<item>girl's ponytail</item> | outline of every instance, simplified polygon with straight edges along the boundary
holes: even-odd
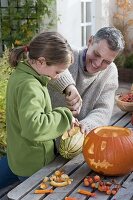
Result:
[[[22,46],[15,48],[10,52],[9,61],[11,67],[16,67],[21,60],[27,59],[36,60],[41,57],[44,57],[48,66],[60,64],[62,63],[67,64],[72,64],[72,51],[70,46],[67,42],[65,38],[57,32],[51,31],[47,31],[39,34],[29,42],[28,46]],[[28,55],[27,53],[28,51]]]
[[[25,52],[26,54],[28,50],[28,46],[20,46],[22,47],[13,48],[10,53],[9,58],[9,64],[12,65],[10,66],[15,68],[17,66],[21,59],[25,57],[26,56]]]

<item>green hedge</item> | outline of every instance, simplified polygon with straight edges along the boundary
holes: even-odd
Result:
[[[55,0],[30,0],[26,1],[18,0],[20,1],[12,0],[8,0],[6,6],[4,7],[0,6],[0,20],[1,18],[0,25],[0,30],[1,34],[0,35],[0,41],[4,47],[5,44],[7,47],[11,47],[12,45],[17,46],[24,45],[22,44],[27,44],[40,30],[49,29],[53,27],[55,25],[56,21],[56,14],[54,10],[53,9],[55,4]]]
[[[4,155],[6,152],[6,120],[5,113],[6,103],[5,99],[6,93],[6,88],[9,76],[11,72],[11,68],[10,70],[8,60],[9,50],[6,48],[2,56],[1,58],[0,56],[0,156]]]

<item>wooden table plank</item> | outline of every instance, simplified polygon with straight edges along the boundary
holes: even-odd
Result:
[[[82,154],[79,155],[73,159],[69,161],[61,168],[65,173],[69,175],[70,174],[75,170],[81,165],[84,163],[84,159]],[[21,199],[23,200],[27,200],[31,199],[34,200],[38,200],[42,198],[42,197],[46,197],[46,195],[42,195],[34,194],[34,192],[35,188],[34,190],[30,191],[26,196]]]
[[[87,199],[86,195],[82,195],[77,192],[79,189],[87,190],[91,192],[92,192],[92,188],[83,186],[83,182],[81,183],[80,184],[80,185],[76,187],[74,191],[71,191],[73,192],[69,194],[70,197],[74,197],[81,200],[86,200]],[[88,198],[89,198],[89,197],[88,196]]]
[[[12,184],[7,187],[0,189],[0,199],[2,199],[2,197],[6,195],[8,192],[14,188],[19,184],[20,184],[20,181],[16,182]]]
[[[132,122],[128,123],[126,127],[129,128],[133,128],[133,125],[130,123]]]
[[[114,124],[114,126],[119,126],[124,127],[128,125],[131,120],[131,113],[128,113],[121,118],[120,119],[119,121]]]
[[[69,195],[74,189],[75,188],[76,188],[83,179],[84,177],[88,175],[89,171],[91,171],[88,167],[86,163],[85,163],[77,169],[77,170],[69,177],[73,179],[73,182],[69,185],[63,188],[57,188],[53,191],[55,192],[49,195],[45,198],[43,199],[48,200],[63,200],[66,196],[70,196]]]
[[[4,195],[1,199],[0,197],[0,200],[9,200],[6,194],[5,197]]]
[[[113,124],[118,123],[116,122],[120,120],[118,119],[120,119],[127,114],[126,113],[126,112],[123,111],[118,108],[116,104],[115,104],[112,115],[109,125],[115,125]]]
[[[99,200],[106,200],[110,199],[111,200],[116,199],[117,200],[116,195],[112,196],[113,195],[107,195],[103,192],[101,192],[97,190],[98,191],[95,191],[97,195],[98,199]],[[114,177],[113,177],[118,183],[122,184],[124,180],[125,180],[128,175],[124,175],[126,176]],[[110,177],[108,177],[109,182],[112,178]],[[118,192],[119,194],[120,189]],[[90,200],[93,198],[88,199]],[[125,199],[120,199],[123,200]],[[128,198],[127,200],[129,200]]]
[[[61,168],[68,174],[70,173],[78,167],[83,163],[84,163],[84,159],[82,154],[79,155],[65,164],[66,160],[59,156],[56,160],[47,166],[43,168],[18,186],[8,193],[8,197],[11,199],[16,200],[21,198],[19,197],[23,197],[25,198],[23,199],[28,199],[28,197],[24,197],[25,196],[30,194],[30,192],[35,196],[37,197],[37,195],[33,194],[33,191],[38,187],[40,183],[43,179],[45,176],[49,176],[55,172],[53,171],[57,171],[56,170]],[[32,199],[34,198],[33,196]],[[63,165],[64,164],[66,165]]]
[[[127,188],[126,189],[122,188],[121,188],[117,194],[115,196],[116,200],[125,200],[123,199],[128,200],[132,200],[133,198],[133,171],[128,178],[127,178],[125,182],[124,180],[123,186]]]
[[[60,156],[58,157],[51,163],[46,167],[43,168],[33,175],[19,185],[8,193],[8,198],[13,199],[13,200],[20,199],[20,197],[22,197],[38,185],[42,181],[43,177],[47,176],[52,174],[53,172],[54,171],[63,166],[67,161]]]
[[[87,187],[83,186],[83,182],[69,195],[72,197],[76,197],[78,199],[82,200],[86,200],[86,195],[82,195],[77,193],[78,189],[82,189],[87,190],[91,192],[92,192],[92,188],[91,187]],[[88,197],[89,200],[95,199],[102,200],[106,200],[111,199],[116,196],[111,196],[107,195],[103,192],[101,192],[96,189],[93,191],[96,193],[96,197]],[[127,175],[119,177],[108,177],[104,176],[106,177],[102,179],[105,180],[111,181],[112,178],[116,178],[115,179],[118,183],[122,184],[122,182],[129,176]],[[88,175],[93,176],[97,174],[95,173],[93,173],[93,172]],[[128,198],[127,200],[129,200]]]

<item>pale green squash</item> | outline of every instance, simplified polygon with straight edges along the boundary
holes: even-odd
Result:
[[[67,159],[71,159],[73,158],[82,152],[82,148],[84,140],[85,135],[80,132],[80,128],[78,127],[75,128],[74,127],[70,133],[70,137],[66,137],[67,133],[65,133],[62,137],[60,141],[59,150],[60,155],[65,158]]]

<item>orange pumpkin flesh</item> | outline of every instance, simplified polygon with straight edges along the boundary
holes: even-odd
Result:
[[[107,175],[114,176],[119,175],[123,175],[133,171],[133,131],[131,131],[131,129],[119,127],[107,126],[103,126],[105,127],[100,127],[93,130],[87,135],[84,141],[83,148],[83,153],[85,160],[90,168],[95,171],[102,174]]]

